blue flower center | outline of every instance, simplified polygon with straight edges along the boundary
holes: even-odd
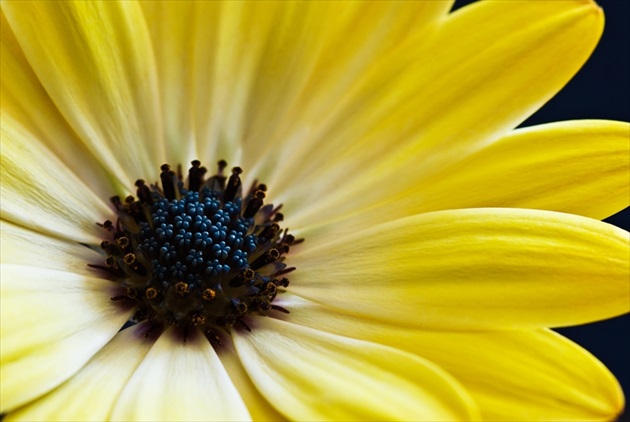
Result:
[[[286,288],[289,282],[285,275],[296,269],[283,263],[290,246],[300,242],[277,224],[284,219],[277,206],[264,205],[266,185],[254,183],[246,194],[242,195],[241,168],[235,167],[228,179],[223,173],[226,163],[220,160],[217,174],[205,181],[206,169],[194,160],[185,184],[167,165],[162,165],[161,189],[156,185],[147,186],[143,180],[136,181],[137,197],[129,196],[123,202],[118,196],[111,199],[118,217],[115,224],[111,221],[100,224],[108,234],[109,239],[102,242],[101,247],[106,254],[105,265],[90,265],[112,275],[122,291],[111,300],[131,302],[137,309],[130,323],[148,320],[154,326],[174,325],[183,328],[198,327],[211,339],[218,339],[217,330],[239,325],[249,329],[246,319],[252,312],[263,316],[272,310],[289,312],[272,304],[280,288]]]

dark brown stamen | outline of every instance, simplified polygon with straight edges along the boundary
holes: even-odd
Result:
[[[137,188],[137,195],[140,201],[145,204],[151,205],[153,202],[150,189],[149,188],[142,179],[138,179],[135,184]]]
[[[249,201],[246,209],[243,215],[246,218],[250,218],[254,216],[262,206],[264,202],[265,192],[261,190],[257,190],[251,197]]]
[[[199,160],[193,160],[191,163],[192,167],[189,169],[188,178],[188,185],[189,185],[188,189],[195,192],[199,191],[202,185],[203,181],[203,177],[207,169],[201,167],[201,164]]]
[[[170,201],[174,200],[176,196],[175,193],[175,173],[169,169],[171,168],[167,163],[161,166],[162,173],[161,171],[160,178],[162,183],[162,187],[164,192],[164,196]]]
[[[232,174],[228,180],[228,182],[224,192],[223,199],[224,202],[229,202],[233,200],[238,192],[241,186],[241,180],[239,176],[242,172],[242,169],[239,167],[234,167],[232,170]]]

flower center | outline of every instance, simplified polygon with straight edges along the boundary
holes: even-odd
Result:
[[[289,312],[283,308],[272,304],[279,287],[287,288],[289,281],[284,276],[296,268],[286,266],[284,261],[291,245],[300,242],[277,224],[284,219],[277,206],[263,204],[267,187],[263,184],[254,183],[243,197],[239,167],[234,167],[229,178],[224,175],[225,161],[219,161],[217,174],[204,181],[206,170],[196,159],[189,170],[186,189],[180,175],[175,174],[166,163],[161,168],[161,189],[156,185],[147,186],[143,180],[136,181],[137,197],[129,196],[123,202],[118,196],[111,198],[117,213],[116,223],[109,220],[101,224],[109,238],[100,244],[107,255],[104,265],[90,265],[112,274],[121,287],[121,294],[111,299],[117,301],[122,300],[134,302],[137,310],[130,322],[150,321],[154,325],[172,325],[183,328],[198,327],[211,338],[218,339],[216,329],[227,329],[235,324],[250,329],[242,319],[250,313],[265,314],[272,309]]]

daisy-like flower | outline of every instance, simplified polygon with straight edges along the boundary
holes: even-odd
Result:
[[[608,121],[574,121],[514,129],[565,85],[587,59],[603,31],[603,13],[592,1],[484,1],[449,14],[450,1],[357,2],[124,2],[6,1],[2,3],[2,183],[1,410],[8,420],[571,420],[612,419],[623,407],[623,395],[614,377],[589,353],[549,329],[617,316],[629,311],[628,233],[599,221],[628,205],[628,123]]]

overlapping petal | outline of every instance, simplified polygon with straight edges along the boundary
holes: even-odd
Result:
[[[247,409],[210,343],[200,332],[192,331],[186,341],[173,330],[167,330],[158,339],[131,378],[122,392],[111,415],[111,419],[120,421],[139,420],[170,421],[174,420],[203,421],[213,420],[220,421],[245,421],[250,419]]]
[[[630,186],[628,182],[630,167],[630,125],[624,122],[602,121],[567,121],[516,130],[473,155],[425,181],[419,189],[406,192],[405,197],[396,202],[398,206],[414,213],[445,209],[467,208],[485,206],[542,209],[586,216],[597,219],[604,219],[630,205]]]
[[[360,74],[383,65],[381,56],[404,40],[425,32],[426,27],[446,14],[453,1],[411,2],[143,2],[142,6],[153,41],[159,73],[167,140],[176,158],[191,152],[176,150],[183,140],[195,135],[199,141],[198,152],[203,156],[212,156],[238,162],[261,178],[272,172],[288,138],[312,129],[312,124],[346,93]],[[247,155],[238,149],[238,144],[247,147]]]
[[[603,14],[594,3],[585,1],[519,2],[488,1],[475,3],[448,16],[429,37],[412,40],[383,59],[384,66],[357,81],[357,87],[364,95],[347,95],[354,100],[347,104],[342,101],[330,105],[329,115],[335,119],[319,118],[316,132],[295,139],[287,146],[286,161],[267,182],[292,212],[292,225],[301,226],[306,222],[335,218],[362,210],[419,185],[425,179],[475,153],[517,126],[562,88],[584,63],[594,48],[602,32]],[[322,183],[321,174],[325,174],[335,182]]]
[[[104,421],[108,419],[121,392],[131,376],[147,354],[155,339],[151,337],[144,337],[147,327],[140,325],[124,330],[118,334],[108,343],[74,376],[62,385],[38,400],[30,403],[9,414],[5,420],[9,421]]]
[[[139,4],[135,2],[87,2],[83,1],[39,2],[9,1],[2,4],[6,17],[32,69],[58,109],[92,154],[126,186],[131,186],[135,179],[157,174],[156,166],[165,161],[161,119],[154,60],[149,36]]]
[[[315,247],[305,248],[290,259],[299,270],[291,277],[291,292],[358,316],[407,326],[458,329],[526,328],[573,325],[610,317],[628,312],[630,251],[627,232],[602,222],[572,215],[545,211],[490,208],[427,213],[392,222]]]
[[[229,342],[224,342],[217,351],[221,361],[243,400],[246,404],[249,412],[254,421],[269,422],[279,422],[288,420],[285,416],[281,415],[267,400],[253,383],[246,371],[234,347],[232,340],[230,338]]]
[[[0,221],[0,233],[2,240],[0,244],[0,263],[3,265],[7,264],[28,266],[72,273],[86,277],[94,277],[98,274],[86,264],[91,263],[100,263],[103,258],[101,254],[95,250],[75,242],[56,238],[4,221]]]
[[[248,153],[243,155],[243,164],[255,170],[258,176],[275,184],[274,176],[286,166],[292,164],[309,149],[318,149],[317,144],[324,139],[319,132],[327,120],[341,118],[340,114],[331,114],[331,109],[341,101],[356,103],[365,101],[365,93],[352,90],[357,80],[367,73],[380,71],[388,52],[394,49],[401,51],[401,46],[430,32],[436,22],[443,20],[453,1],[413,2],[382,2],[358,1],[354,2],[297,2],[286,10],[267,35],[269,42],[268,47],[257,69],[248,104],[249,118],[243,122],[247,129],[243,143]]]
[[[2,10],[0,10],[0,40],[2,52],[0,56],[1,87],[2,115],[8,115],[21,126],[26,128],[60,158],[63,163],[72,171],[84,180],[89,180],[91,190],[103,197],[109,197],[114,190],[112,183],[112,175],[108,174],[107,170],[97,164],[98,160],[90,154],[86,147],[82,144],[50,98],[28,62],[21,49]],[[5,125],[5,118],[1,123]]]
[[[454,376],[470,393],[479,406],[484,420],[509,421],[540,420],[611,420],[623,409],[624,399],[619,385],[612,374],[590,353],[554,332],[546,330],[475,332],[433,331],[412,329],[373,322],[340,313],[328,307],[286,293],[281,296],[277,304],[291,310],[290,314],[278,313],[274,316],[302,325],[337,334],[380,343],[411,352],[434,362]]]
[[[36,267],[3,263],[1,267],[1,333],[2,343],[0,347],[0,388],[2,411],[12,410],[44,394],[73,375],[102,347],[110,340],[130,316],[130,312],[112,305],[110,299],[113,295],[109,284],[103,280],[69,272]]]
[[[104,221],[111,216],[111,209],[104,203],[104,198],[100,198],[61,161],[33,134],[29,132],[10,116],[3,113],[1,130],[2,146],[0,151],[2,182],[1,188],[2,204],[2,219],[9,221],[52,236],[87,243],[98,244],[102,233],[95,223]]]
[[[195,126],[195,103],[198,97],[210,96],[214,86],[196,83],[197,74],[205,75],[214,73],[211,65],[200,69],[200,63],[211,59],[216,40],[213,36],[213,19],[217,14],[212,10],[219,7],[220,2],[179,1],[175,2],[161,1],[140,2],[151,39],[155,58],[160,98],[160,113],[163,118],[166,155],[172,163],[181,163],[186,164],[193,159],[199,158]],[[199,45],[208,51],[195,52]]]
[[[112,305],[110,298],[114,295],[110,281],[94,277],[95,273],[87,268],[87,263],[100,259],[100,255],[82,245],[34,232],[6,222],[1,223],[1,307],[0,349],[1,367],[0,388],[2,411],[13,409],[45,393],[71,376],[105,344],[111,339],[129,317],[131,311]]]
[[[396,194],[385,194],[381,200],[356,214],[330,221],[318,216],[308,221],[299,233],[313,241],[318,241],[318,235],[333,231],[338,237],[372,225],[374,221],[385,222],[424,212],[452,209],[495,206],[500,207],[543,209],[582,215],[598,219],[606,218],[629,205],[630,194],[628,180],[630,157],[630,126],[624,122],[587,120],[555,123],[516,130],[475,153],[440,169],[436,173],[424,176],[418,184]]]
[[[447,374],[431,364],[413,355],[375,344],[332,335],[285,322],[268,318],[259,318],[256,322],[251,333],[235,333],[234,338],[237,351],[248,373],[261,392],[279,411],[292,420],[449,420],[472,420],[478,417],[476,407],[462,388]]]

